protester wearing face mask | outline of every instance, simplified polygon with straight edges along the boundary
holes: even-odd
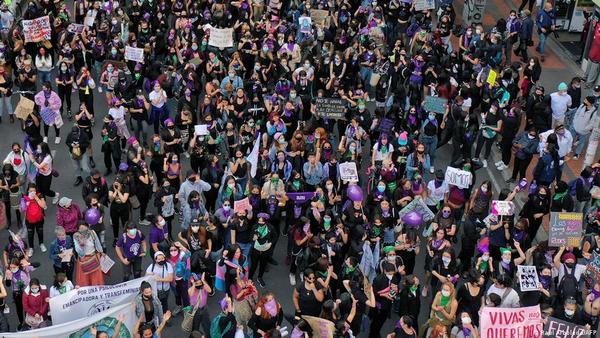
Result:
[[[495,265],[494,268],[497,276],[504,275],[514,279],[516,272],[516,266],[522,264],[525,260],[525,255],[518,241],[514,240],[513,245],[519,254],[519,257],[512,259],[512,250],[509,248],[502,247],[498,250],[500,250],[500,260],[494,260]]]
[[[211,320],[208,310],[207,303],[209,295],[214,293],[214,292],[210,285],[206,282],[205,273],[200,274],[200,275],[193,273],[190,282],[190,286],[188,290],[188,294],[190,299],[190,304],[195,310],[192,327],[192,331],[201,330],[204,332],[210,332]]]
[[[469,338],[467,337],[478,338],[479,336],[479,331],[472,319],[470,314],[466,312],[460,312],[460,324],[453,327],[451,333],[451,337],[460,338]]]
[[[582,304],[583,299],[579,285],[586,266],[581,264],[577,264],[577,257],[571,252],[565,252],[566,248],[562,245],[553,259],[554,269],[558,271],[558,282],[557,286],[558,296],[560,300],[565,301],[569,298],[573,298],[578,304]]]
[[[44,123],[44,142],[48,141],[49,126],[54,126],[55,134],[55,144],[60,144],[61,139],[60,136],[60,129],[64,123],[61,116],[60,111],[62,106],[62,102],[58,94],[52,91],[51,82],[44,82],[41,91],[36,94],[34,98],[35,102],[38,107],[41,117]]]
[[[25,314],[25,324],[29,326],[30,329],[35,329],[47,326],[46,322],[48,319],[49,303],[45,300],[50,296],[45,285],[41,285],[39,280],[36,278],[32,278],[28,287],[24,290],[23,297],[23,307]]]
[[[531,127],[527,130],[522,132],[516,136],[512,142],[512,149],[514,152],[514,160],[511,178],[506,183],[514,183],[517,179],[519,180],[526,177],[526,173],[534,154],[538,151],[539,139],[537,134],[537,130],[535,127]]]
[[[372,283],[372,284],[376,302],[381,305],[371,309],[370,314],[371,323],[369,329],[370,337],[379,337],[379,333],[381,329],[392,309],[392,303],[397,297],[399,293],[399,288],[400,278],[396,268],[392,263],[384,262],[382,265],[381,273],[376,276]]]
[[[253,331],[254,335],[262,335],[267,332],[276,328],[280,327],[283,321],[283,311],[281,306],[277,301],[272,293],[267,293],[257,302],[256,309],[247,325]]]
[[[441,289],[435,296],[433,300],[430,315],[427,324],[431,329],[441,325],[447,328],[451,326],[455,319],[458,304],[456,297],[454,285],[449,281],[447,281],[442,284]]]
[[[141,283],[139,294],[135,297],[135,313],[138,318],[142,318],[141,322],[157,329],[163,321],[163,310],[160,301],[155,297],[151,285],[145,281]]]
[[[20,201],[21,195],[20,190],[21,178],[10,163],[5,163],[2,167],[2,174],[0,174],[0,203],[4,203],[7,225],[10,228],[12,221],[12,217],[13,209],[16,216],[16,225],[22,224],[21,219]]]
[[[516,308],[520,306],[520,298],[518,294],[512,287],[512,280],[509,276],[505,274],[500,274],[497,278],[493,284],[487,289],[486,295],[490,298],[491,295],[494,294],[499,296],[500,300],[496,306],[506,308]]]
[[[552,113],[552,126],[555,127],[559,125],[563,125],[565,122],[565,115],[567,111],[572,105],[572,100],[571,96],[567,93],[568,87],[566,83],[562,82],[558,85],[557,92],[550,94],[550,102]]]
[[[67,293],[75,288],[70,279],[68,279],[64,272],[58,272],[55,276],[53,285],[50,287],[49,296],[51,298]]]
[[[591,327],[587,323],[584,318],[582,309],[578,306],[578,302],[573,298],[567,298],[564,302],[564,306],[559,306],[553,314],[553,317],[576,325],[585,326],[589,329]]]
[[[164,312],[168,309],[168,300],[170,292],[170,286],[174,279],[174,267],[166,260],[165,255],[162,251],[156,251],[153,256],[155,261],[146,269],[145,274],[147,276],[154,276],[157,286],[157,295]]]
[[[136,227],[135,223],[127,223],[125,232],[119,236],[115,250],[119,259],[123,265],[123,282],[130,280],[133,274],[133,278],[139,278],[141,275],[141,270],[142,258],[147,254],[147,245],[144,234]]]
[[[112,64],[108,63],[105,69],[101,74],[99,81],[100,86],[98,91],[102,93],[101,88],[104,88],[105,92],[105,97],[109,105],[112,102],[114,89],[115,84],[118,82],[118,76],[119,70]]]

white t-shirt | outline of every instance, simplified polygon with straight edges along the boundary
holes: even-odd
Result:
[[[375,143],[373,147],[373,151],[375,155],[375,161],[382,161],[390,156],[390,155],[394,150],[393,145],[388,142],[387,147],[387,151],[385,151],[383,145],[380,150],[377,150],[378,146],[379,148],[379,143]]]
[[[122,106],[118,107],[119,108],[114,107],[110,108],[108,113],[112,116],[115,120],[124,119],[125,115],[125,108]]]
[[[504,308],[515,308],[520,307],[520,299],[518,293],[512,288],[505,296],[506,289],[502,289],[498,288],[494,283],[489,288],[486,294],[487,295],[494,293],[498,295],[502,298],[504,298],[499,307]]]
[[[561,281],[564,276],[567,268],[564,263],[562,263],[559,269],[553,268],[552,270],[552,274],[553,278],[558,276],[558,280],[560,284]],[[582,275],[586,270],[586,265],[576,264],[575,269],[574,275],[577,280],[580,281]]]
[[[572,100],[569,94],[561,95],[557,92],[555,92],[550,95],[551,99],[552,117],[555,119],[559,119],[564,117],[568,109],[572,104]]]
[[[156,92],[154,89],[151,93],[150,91],[149,97],[150,101],[154,107],[159,108],[160,108],[165,104],[165,100],[161,98],[161,93],[165,97],[167,96],[165,91],[163,90],[160,91],[160,92]],[[156,100],[160,100],[158,104],[154,104],[155,99]]]
[[[437,189],[435,186],[435,180],[428,181],[427,187],[428,195],[426,200],[426,204],[432,206],[437,205],[437,203],[444,200],[444,195],[449,192],[449,188],[448,184],[444,181]]]
[[[163,278],[167,277],[170,273],[174,273],[172,265],[168,262],[164,265],[154,264],[154,263],[149,265],[146,271],[146,276],[148,273],[152,273],[156,276]],[[157,290],[166,291],[170,289],[170,283],[166,282],[157,282]]]
[[[61,294],[60,290],[53,285],[50,289],[49,292],[49,297],[52,298]],[[64,286],[65,288],[65,292],[67,292],[74,289],[74,287],[71,281],[69,280],[67,280]]]

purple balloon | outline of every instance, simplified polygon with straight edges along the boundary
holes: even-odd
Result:
[[[95,225],[99,223],[101,216],[101,215],[100,211],[96,208],[89,208],[85,213],[84,218],[87,224],[91,225]]]
[[[363,192],[360,186],[353,184],[348,187],[347,194],[349,199],[355,202],[362,201],[363,199]]]
[[[414,211],[411,211],[402,217],[402,221],[409,226],[416,228],[417,228],[421,225],[422,221],[422,216],[418,213]]]

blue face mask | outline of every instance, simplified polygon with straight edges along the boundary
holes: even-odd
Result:
[[[381,193],[383,193],[385,190],[385,186],[377,186],[377,190]]]

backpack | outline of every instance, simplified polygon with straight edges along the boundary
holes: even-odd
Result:
[[[42,208],[40,207],[38,203],[33,200],[31,200],[27,197],[24,197],[24,200],[29,203],[26,208],[26,214],[25,218],[28,223],[37,223],[44,220],[44,212]]]
[[[225,327],[226,328],[221,329],[220,324],[220,320],[225,317],[224,313],[220,312],[211,322],[210,329],[210,337],[213,338],[217,338],[223,337],[223,334],[231,329],[232,324],[231,321],[228,321]]]
[[[563,277],[559,283],[557,290],[560,298],[563,303],[567,298],[572,298],[576,299],[577,303],[581,304],[580,298],[581,299],[579,287],[579,283],[575,277],[575,271],[576,267],[572,268],[570,273],[567,272],[567,268],[563,264],[563,268],[565,273]]]

